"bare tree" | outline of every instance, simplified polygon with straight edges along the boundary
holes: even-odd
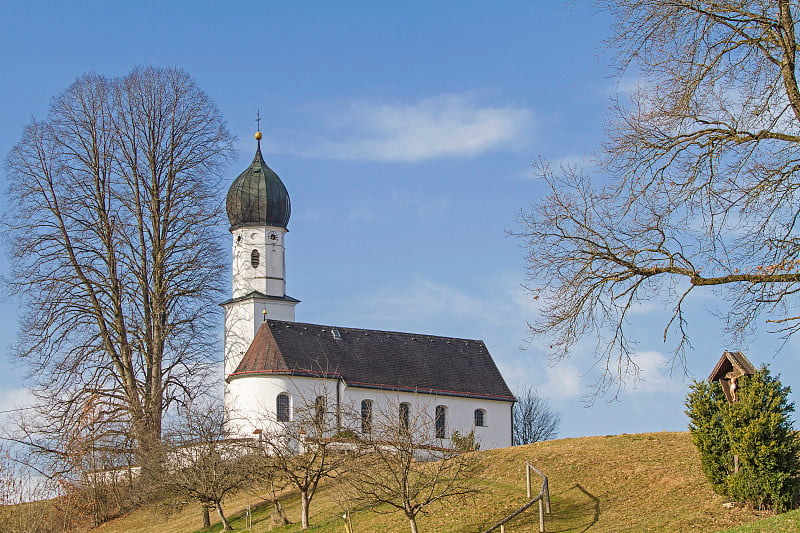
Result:
[[[38,478],[32,485],[39,493],[47,493],[46,498],[57,498],[57,508],[65,515],[64,530],[77,525],[96,526],[129,510],[141,499],[140,484],[135,482],[132,444],[121,427],[114,430],[102,420],[103,410],[90,400],[85,404],[82,412],[77,414],[59,431],[42,431],[39,425],[44,421],[26,409],[20,411],[14,419],[9,420],[3,429],[10,435],[4,439],[24,446],[17,446],[13,458],[17,471],[25,473],[22,485],[31,485],[29,479]]]
[[[251,455],[253,448],[252,443],[245,440],[228,438],[225,413],[221,407],[213,404],[201,404],[186,408],[180,421],[164,441],[167,467],[162,470],[159,487],[182,503],[190,500],[202,505],[204,527],[211,526],[207,510],[215,508],[226,532],[232,529],[223,509],[223,501],[230,493],[243,487],[249,482],[253,474]]]
[[[92,523],[82,519],[85,517],[75,513],[74,502],[64,496],[57,482],[40,475],[34,470],[21,463],[17,453],[0,448],[0,526],[4,531],[14,533],[49,533],[73,531],[79,528],[90,528]]]
[[[343,417],[341,412],[335,412],[332,406],[328,404],[326,391],[322,390],[310,397],[299,397],[292,411],[290,420],[273,419],[265,421],[267,428],[262,432],[264,452],[273,468],[277,469],[285,482],[299,491],[301,498],[301,526],[305,531],[309,526],[309,509],[321,480],[333,477],[352,459],[344,451],[348,446],[343,444],[338,437],[343,430],[343,422],[352,417]]]
[[[17,477],[14,472],[12,463],[9,454],[0,446],[0,526],[5,528],[10,520],[13,509],[12,506],[15,501],[15,493],[18,489],[18,482]]]
[[[254,474],[253,479],[257,480],[259,485],[258,497],[273,504],[272,525],[280,527],[287,525],[291,523],[285,511],[281,502],[281,491],[288,486],[288,482],[282,471],[278,469],[270,456],[263,454],[268,449],[262,443],[258,445],[260,453],[254,454],[253,460]],[[264,497],[263,489],[267,490]]]
[[[104,426],[110,434],[122,431],[133,438],[140,458],[159,448],[163,412],[174,402],[192,395],[191,378],[205,367],[214,339],[206,333],[217,317],[212,311],[218,297],[222,261],[214,228],[220,214],[218,170],[231,153],[232,140],[215,105],[182,70],[141,67],[117,79],[90,74],[79,77],[67,90],[53,99],[46,119],[33,119],[8,157],[11,213],[6,218],[12,263],[9,284],[24,304],[17,354],[27,363],[45,407],[40,432],[54,436],[68,428],[90,404],[102,411]]]
[[[529,386],[522,389],[520,393],[516,394],[517,401],[514,406],[513,417],[513,445],[521,445],[553,439],[557,436],[561,420],[560,414],[551,407],[550,403],[533,388]]]
[[[477,464],[474,454],[467,454],[455,449],[442,447],[440,439],[436,438],[436,419],[425,409],[410,410],[400,413],[400,402],[390,403],[371,412],[371,431],[363,436],[362,454],[349,469],[344,479],[353,493],[352,504],[377,513],[403,512],[412,533],[419,533],[417,517],[435,503],[464,497],[476,493],[477,489],[471,481],[471,473]]]
[[[691,1],[687,0],[615,0],[609,8],[617,22],[612,47],[616,50],[620,71],[636,73],[640,80],[628,99],[616,100],[606,142],[596,168],[600,176],[610,176],[607,184],[597,186],[578,168],[555,169],[543,161],[534,166],[549,187],[549,194],[521,215],[518,235],[526,240],[529,289],[544,302],[543,314],[530,326],[533,334],[549,337],[550,355],[556,359],[567,357],[580,338],[599,338],[598,360],[604,372],[600,391],[639,373],[632,358],[636,345],[628,334],[628,319],[640,302],[660,296],[669,310],[665,317],[664,341],[672,343],[677,365],[685,367],[685,350],[689,341],[685,304],[696,288],[708,288],[731,305],[725,313],[725,328],[734,338],[749,333],[764,316],[778,334],[788,337],[800,329],[797,295],[800,279],[800,243],[797,232],[800,143],[800,91],[796,78],[797,22],[800,6],[796,0]]]

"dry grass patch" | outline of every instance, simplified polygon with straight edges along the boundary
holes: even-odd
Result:
[[[526,501],[524,461],[530,461],[550,477],[553,515],[547,517],[547,531],[599,533],[629,531],[717,531],[756,520],[766,515],[742,508],[723,509],[723,498],[714,493],[701,472],[699,458],[688,433],[660,433],[566,439],[497,450],[477,452],[481,465],[477,483],[483,491],[461,503],[435,507],[418,521],[422,532],[451,533],[480,532],[522,505]],[[164,521],[157,518],[149,511],[141,510],[98,529],[101,533],[119,533],[125,531],[188,533],[199,531],[200,509],[193,506]],[[332,482],[321,487],[311,507],[311,531],[319,533],[343,532],[341,492]],[[353,516],[354,533],[404,533],[408,531],[407,521],[399,514],[382,515],[363,511]],[[241,492],[225,503],[234,514],[259,501],[253,493]],[[507,531],[527,530],[537,522],[537,512],[534,506],[507,527]],[[269,505],[255,511],[253,532],[269,531]],[[292,521],[299,522],[299,497],[290,492],[285,499],[286,512]],[[272,530],[283,533],[301,531],[298,523]],[[243,530],[244,522],[240,518],[232,523],[237,530]],[[534,493],[539,493],[538,478],[534,478]]]

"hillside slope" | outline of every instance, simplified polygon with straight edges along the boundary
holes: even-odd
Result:
[[[565,439],[518,447],[478,452],[482,462],[480,481],[484,491],[468,502],[433,509],[419,520],[421,532],[479,532],[519,507],[526,500],[524,462],[530,461],[550,477],[553,516],[547,516],[547,531],[596,533],[626,531],[716,531],[755,520],[764,515],[745,509],[724,509],[722,497],[713,493],[700,470],[699,460],[688,433],[662,433]],[[168,518],[142,510],[98,528],[99,533],[116,533],[126,531],[190,533],[197,530],[200,520],[199,508],[193,507]],[[337,489],[330,484],[322,488],[312,504],[311,531],[324,532],[344,531],[341,515],[344,507],[337,500]],[[364,512],[354,515],[354,533],[409,531],[407,524],[399,514],[382,515]],[[257,491],[240,493],[226,505],[231,514],[259,501]],[[535,506],[505,528],[509,532],[528,530],[538,520]],[[252,531],[269,531],[269,511],[266,507],[255,513]],[[290,519],[299,520],[299,500],[291,493],[285,500]],[[299,526],[295,524],[272,531],[299,531]],[[245,529],[240,520],[237,529]]]

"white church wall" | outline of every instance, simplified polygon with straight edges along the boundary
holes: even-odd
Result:
[[[267,434],[281,430],[276,421],[276,399],[279,394],[286,393],[289,397],[290,420],[294,419],[298,411],[313,407],[317,396],[326,396],[327,412],[333,414],[336,403],[336,391],[337,381],[299,376],[254,376],[230,380],[228,387],[228,393],[225,398],[225,404],[231,418],[231,431],[243,437],[251,436],[257,428]],[[335,420],[330,420],[331,427],[335,428]]]
[[[426,420],[434,420],[436,406],[440,405],[446,407],[446,421],[445,434],[447,438],[442,441],[443,446],[449,446],[452,433],[457,430],[462,436],[473,430],[482,450],[511,446],[511,402],[443,395],[392,391],[354,387],[345,387],[343,397],[360,412],[361,401],[366,399],[373,400],[373,413],[381,413],[389,417],[398,418],[397,408],[400,402],[410,403],[412,411],[411,419],[418,410],[424,410]],[[474,416],[475,409],[485,410],[484,426],[476,428]]]
[[[296,319],[294,311],[296,303],[257,298],[252,298],[225,304],[225,312],[224,375],[229,376],[237,367],[254,338],[265,317],[262,311],[267,310],[266,318],[292,322]]]
[[[398,406],[402,401],[410,404],[412,421],[422,409],[425,420],[434,421],[436,407],[440,405],[446,408],[445,439],[441,440],[441,446],[451,446],[450,437],[455,430],[464,435],[473,430],[482,450],[511,446],[511,403],[486,399],[369,389],[342,385],[339,392],[339,399],[344,427],[360,431],[360,408],[362,400],[372,400],[373,417],[384,417],[392,421],[398,419]],[[276,399],[278,394],[285,393],[290,397],[290,410],[292,419],[298,410],[313,406],[316,397],[322,395],[326,397],[328,416],[334,416],[337,397],[338,380],[292,376],[254,376],[234,379],[230,382],[226,399],[226,407],[235,408],[230,429],[243,437],[252,436],[254,430],[260,429],[267,434],[276,429]],[[475,427],[475,409],[485,410],[484,426]],[[337,421],[331,419],[330,424],[333,429]]]
[[[268,319],[295,322],[295,308],[296,302],[274,300],[255,298],[254,301],[256,319],[254,325],[254,332],[257,331],[264,318],[263,311],[267,310],[266,318]]]
[[[228,376],[235,370],[245,353],[253,341],[258,323],[255,319],[255,308],[253,300],[245,300],[225,305],[224,354],[224,375]]]
[[[287,229],[271,226],[248,226],[236,229],[232,232],[233,242],[233,298],[244,296],[254,291],[271,296],[283,297],[285,293],[285,261],[284,238]],[[257,265],[253,266],[253,251],[257,251]]]

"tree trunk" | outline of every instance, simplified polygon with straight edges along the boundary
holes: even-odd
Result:
[[[411,531],[411,533],[419,533],[416,521],[416,517],[407,515],[407,519],[408,518]]]
[[[139,482],[147,488],[156,484],[162,473],[162,468],[164,460],[164,452],[161,441],[161,434],[160,421],[158,419],[159,427],[155,428],[150,424],[137,424],[134,428],[134,436],[137,441],[137,448],[135,452],[136,461],[140,467]]]
[[[306,490],[301,492],[301,526],[303,530],[307,529],[309,526],[308,514],[309,510],[309,506],[308,491]]]
[[[282,505],[277,497],[273,497],[272,501],[273,501],[275,512],[275,517],[272,521],[277,525],[282,526],[287,525],[291,523],[285,513],[284,509]]]
[[[226,517],[225,517],[221,503],[216,503],[216,509],[220,518],[222,522],[224,532],[225,531],[232,531],[232,528]]]
[[[202,518],[202,527],[205,529],[209,529],[211,525],[210,520],[209,506],[203,505],[202,508],[203,513]]]

